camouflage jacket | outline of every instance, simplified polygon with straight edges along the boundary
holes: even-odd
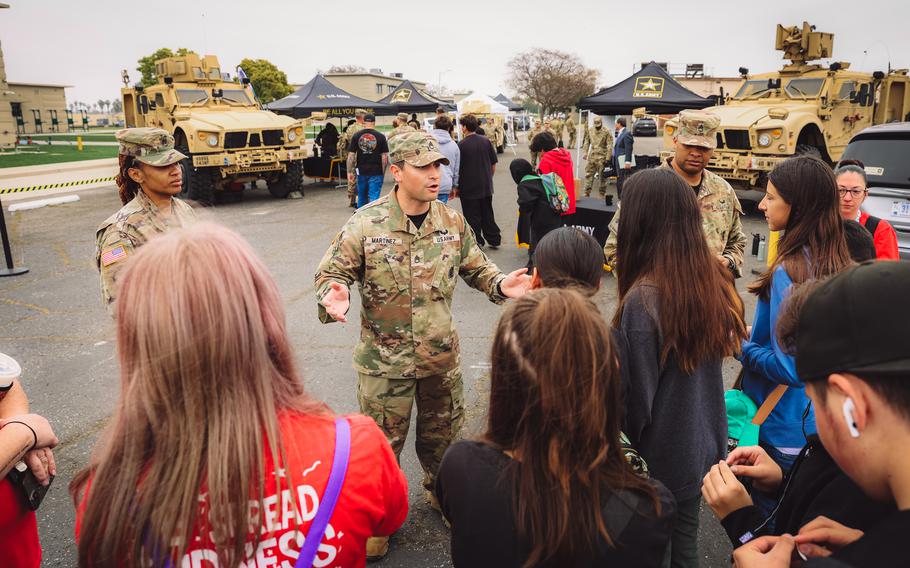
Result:
[[[331,281],[348,287],[358,281],[361,295],[361,328],[360,341],[353,353],[353,365],[358,373],[387,378],[421,378],[446,372],[459,366],[459,344],[452,317],[451,306],[454,288],[459,275],[471,286],[485,293],[496,303],[504,302],[499,283],[506,277],[477,246],[474,234],[461,214],[437,201],[431,202],[429,213],[418,230],[401,210],[396,197],[397,189],[358,210],[337,235],[321,261],[314,278],[319,318],[324,324],[334,321],[326,312],[321,300],[329,290]]]
[[[348,153],[348,147],[353,136],[359,131],[365,128],[361,123],[354,122],[342,133],[339,139],[337,150],[339,156],[346,157]]]
[[[584,140],[583,138],[582,151],[590,157],[607,157],[611,156],[614,142],[613,136],[608,128],[603,127],[599,130],[593,127],[585,128]]]
[[[558,141],[562,138],[564,129],[564,125],[562,121],[557,119],[551,120],[551,130],[558,143]]]
[[[113,303],[116,299],[116,289],[117,275],[125,260],[150,239],[173,228],[177,228],[194,223],[197,218],[193,208],[180,199],[171,198],[171,215],[164,218],[156,205],[140,190],[136,196],[116,213],[103,222],[96,231],[96,243],[95,260],[101,276],[101,293],[103,302],[112,313]]]
[[[529,146],[535,135],[540,134],[543,130],[539,125],[528,131],[527,137],[527,141]]]
[[[734,275],[738,277],[742,275],[742,268],[746,241],[741,222],[742,209],[734,191],[727,181],[705,168],[697,197],[702,213],[702,225],[708,246],[712,254],[724,256],[734,264]],[[616,265],[616,247],[620,208],[618,208],[609,226],[610,230],[604,249],[607,262],[614,269]],[[668,158],[660,167],[673,170]]]
[[[415,129],[406,123],[405,125],[401,125],[395,128],[389,132],[387,136],[387,140],[388,140],[397,135],[402,133],[413,132]]]

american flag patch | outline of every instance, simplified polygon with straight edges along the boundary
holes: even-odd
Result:
[[[127,253],[123,245],[121,245],[103,252],[101,256],[101,262],[102,266],[107,266],[123,259],[127,257]]]

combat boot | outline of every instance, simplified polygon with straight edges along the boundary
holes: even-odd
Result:
[[[431,491],[427,490],[426,493],[426,499],[431,508],[439,513],[444,524],[446,528],[451,529],[451,524],[442,512],[441,507],[435,494]]]
[[[368,537],[366,544],[366,556],[367,560],[378,560],[384,557],[388,553],[389,547],[389,537]]]

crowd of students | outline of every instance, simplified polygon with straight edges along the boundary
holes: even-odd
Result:
[[[883,261],[854,264],[845,237],[843,191],[855,169],[834,171],[816,158],[796,157],[780,163],[769,175],[768,191],[760,206],[771,230],[783,232],[774,261],[749,289],[759,299],[750,327],[732,277],[707,248],[695,195],[680,176],[669,170],[647,170],[631,176],[625,184],[617,253],[618,308],[606,318],[591,300],[600,287],[605,253],[593,237],[572,227],[554,228],[536,241],[530,292],[508,304],[494,330],[486,430],[476,439],[457,442],[444,454],[435,493],[451,532],[452,559],[456,566],[698,566],[698,513],[702,497],[720,519],[733,545],[736,566],[888,566],[906,563],[901,539],[910,525],[910,454],[901,450],[910,440],[910,344],[901,330],[910,317],[905,296],[910,283],[910,264]],[[121,390],[115,413],[88,464],[71,483],[80,566],[194,565],[238,566],[253,559],[278,565],[363,566],[367,538],[393,534],[408,514],[408,487],[391,447],[374,421],[361,415],[339,415],[305,392],[288,337],[283,302],[267,268],[239,235],[221,226],[199,222],[148,240],[118,275],[116,318]],[[743,363],[742,390],[759,406],[771,408],[756,445],[728,451],[722,361],[731,355]],[[57,443],[45,421],[25,415],[27,406],[6,418],[31,451]],[[531,164],[516,163],[511,172],[520,184]]]

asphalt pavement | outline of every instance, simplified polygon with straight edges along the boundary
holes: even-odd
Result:
[[[44,552],[43,566],[75,567],[74,509],[66,488],[75,473],[84,466],[117,401],[119,384],[114,325],[100,303],[99,280],[93,257],[95,228],[120,206],[115,186],[79,191],[79,202],[6,214],[16,264],[30,268],[26,275],[0,279],[0,350],[18,359],[23,369],[22,381],[34,411],[49,418],[62,442],[56,451],[59,474],[37,515]],[[275,200],[261,187],[204,211],[204,215],[235,230],[249,240],[270,269],[286,302],[288,328],[308,390],[340,413],[356,413],[355,374],[351,367],[351,352],[359,337],[359,323],[322,325],[318,322],[312,281],[318,263],[334,235],[351,214],[344,191],[328,185],[308,184],[303,200]],[[489,385],[489,355],[494,327],[501,308],[462,282],[456,288],[452,311],[461,339],[467,418],[465,436],[477,435],[483,429]],[[421,473],[413,447],[413,429],[401,459],[410,485],[410,514],[404,526],[391,540],[391,553],[375,567],[450,567],[448,533],[440,519],[425,502],[420,483]],[[508,172],[508,162],[516,156],[507,148],[495,173],[494,209],[505,239],[502,248],[486,252],[504,272],[525,266],[526,250],[515,247],[515,186]],[[730,547],[709,509],[703,507],[700,549],[704,566],[729,566]],[[605,272],[602,289],[594,298],[606,317],[612,317],[616,302],[615,280]],[[744,288],[754,277],[748,270],[760,266],[754,257],[747,257],[747,277],[738,281],[750,318],[756,301]],[[743,219],[747,234],[767,231],[763,218],[754,214]],[[738,364],[731,359],[724,364],[727,384],[731,384]],[[353,293],[351,314],[359,313],[359,296]],[[527,157],[526,145],[520,143],[516,155]],[[680,277],[680,293],[686,293],[684,274]],[[391,189],[388,176],[382,193]],[[460,210],[457,199],[451,205]]]

